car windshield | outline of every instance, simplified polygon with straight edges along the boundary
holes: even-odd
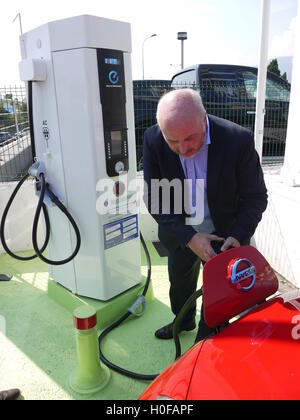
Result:
[[[285,83],[280,81],[281,80],[276,80],[272,78],[268,75],[266,86],[266,99],[269,100],[278,101],[289,102],[290,98],[290,92]],[[257,91],[257,76],[250,71],[242,72],[245,82],[245,86],[249,99],[256,99]]]

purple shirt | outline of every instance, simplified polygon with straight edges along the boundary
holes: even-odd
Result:
[[[191,158],[185,158],[181,156],[180,157],[181,162],[186,178],[191,180],[193,182],[190,184],[189,193],[190,203],[195,209],[196,203],[196,179],[204,181],[204,191],[201,195],[202,200],[204,196],[204,221],[199,225],[193,226],[197,232],[206,233],[211,233],[215,231],[215,227],[211,218],[207,197],[207,171],[208,153],[209,145],[211,144],[210,135],[210,127],[208,117],[207,120],[207,129],[206,142],[196,155]]]

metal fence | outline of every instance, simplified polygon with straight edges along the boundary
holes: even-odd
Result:
[[[32,161],[25,85],[18,87],[0,88],[0,182],[12,181],[21,178],[27,171]],[[248,85],[218,80],[213,82],[203,81],[201,85],[188,86],[184,85],[176,87],[191,87],[200,92],[206,109],[209,114],[230,120],[253,131],[255,126],[256,96],[256,85],[248,83]],[[263,163],[282,163],[284,158],[289,106],[289,92],[283,83],[282,89],[277,85],[268,84],[267,88],[266,97],[265,129],[263,147]],[[143,140],[145,130],[156,123],[156,113],[158,101],[164,93],[171,90],[171,82],[166,80],[133,81],[135,125],[137,164],[138,171],[143,169]]]
[[[214,80],[216,81],[204,81],[199,85],[176,84],[176,88],[192,88],[201,93],[204,106],[209,114],[232,121],[254,132],[255,126],[256,104],[256,84],[249,83],[248,85],[227,81]],[[288,118],[290,89],[288,90],[285,83],[274,85],[268,82],[266,94],[266,106],[263,148],[263,164],[275,164],[282,163],[284,158]],[[134,95],[135,113],[138,169],[142,169],[142,154],[143,136],[146,128],[156,123],[156,114],[157,104],[162,94],[166,91],[171,90],[171,82],[157,83],[154,84],[154,89],[150,90],[152,81],[134,82]]]
[[[0,88],[0,182],[8,182],[20,179],[27,171],[32,161],[32,157],[28,118],[26,92],[25,86],[17,86],[13,87],[6,87]]]
[[[145,130],[155,124],[156,124],[156,114],[158,102],[163,95],[171,89],[171,81],[165,80],[141,80],[133,81],[134,108],[135,126],[136,147],[137,163],[137,169],[142,171],[143,165],[143,142]]]

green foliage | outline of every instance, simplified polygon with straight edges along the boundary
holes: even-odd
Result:
[[[279,68],[278,61],[277,59],[273,59],[270,63],[268,67],[268,71],[269,71],[279,76],[281,76],[281,73]]]
[[[24,100],[20,103],[19,104],[19,108],[20,112],[27,112],[27,104],[26,100]]]

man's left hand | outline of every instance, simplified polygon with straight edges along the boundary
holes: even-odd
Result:
[[[240,242],[236,239],[232,237],[228,237],[225,242],[221,249],[222,253],[223,252],[231,248],[239,248],[241,246]]]

